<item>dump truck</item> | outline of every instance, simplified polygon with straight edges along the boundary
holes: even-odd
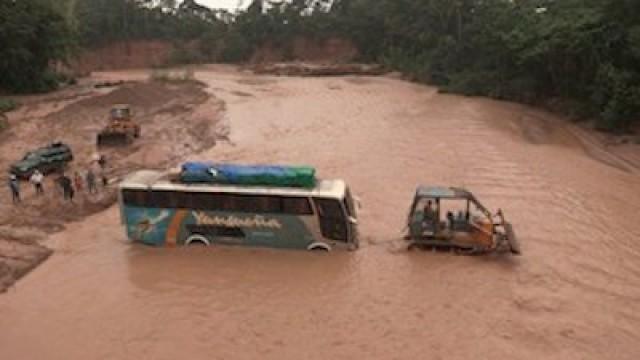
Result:
[[[125,145],[133,142],[133,140],[140,137],[141,131],[140,125],[133,121],[130,106],[125,104],[119,104],[112,107],[108,124],[97,136],[97,146]]]
[[[409,244],[410,249],[417,247],[422,248],[452,250],[464,254],[484,254],[494,252],[505,252],[520,256],[521,250],[511,223],[506,222],[503,212],[500,208],[495,214],[486,209],[471,192],[463,188],[434,186],[419,186],[415,193],[413,202],[409,212],[407,223],[408,232],[405,237]]]

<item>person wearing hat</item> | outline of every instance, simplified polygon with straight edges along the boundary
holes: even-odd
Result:
[[[9,180],[9,186],[11,190],[12,194],[12,199],[14,204],[19,203],[20,203],[21,199],[20,198],[20,189],[19,182],[16,175],[15,174],[11,174]]]

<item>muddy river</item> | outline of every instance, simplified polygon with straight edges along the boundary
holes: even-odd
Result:
[[[0,298],[0,359],[434,359],[639,359],[640,351],[640,176],[593,159],[563,125],[554,125],[550,115],[520,105],[440,94],[434,89],[387,77],[293,78],[258,76],[221,67],[208,67],[195,73],[214,95],[226,102],[225,122],[230,126],[229,140],[192,158],[244,162],[305,163],[316,166],[321,177],[346,179],[362,202],[360,214],[361,250],[320,255],[302,252],[236,248],[157,249],[127,244],[115,207],[76,223],[50,238],[48,245],[56,250],[53,256]],[[519,235],[523,257],[463,257],[446,253],[406,252],[400,239],[413,191],[418,183],[466,186],[491,209],[501,207]],[[112,76],[136,76],[136,72]]]

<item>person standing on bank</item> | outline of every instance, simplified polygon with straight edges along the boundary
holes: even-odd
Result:
[[[83,188],[83,183],[84,181],[82,177],[78,171],[76,171],[74,175],[74,184],[75,188],[78,192],[82,192]]]
[[[91,195],[92,194],[97,192],[96,181],[96,177],[92,169],[90,168],[89,168],[86,175],[86,179],[88,191]]]
[[[20,191],[19,182],[15,174],[11,174],[9,180],[9,186],[11,190],[13,203],[16,204],[21,202],[20,195]]]
[[[103,170],[103,173],[106,167],[106,158],[104,154],[100,154],[98,157],[98,158],[97,162],[102,172]]]
[[[103,154],[99,154],[99,157],[97,162],[99,166],[99,174],[102,185],[105,189],[108,185],[108,179],[105,172],[106,172],[106,165],[107,167],[106,156]]]
[[[64,174],[63,174],[60,179],[60,184],[62,187],[65,201],[66,200],[70,200],[68,201],[73,202],[74,195],[74,191],[72,183],[72,181],[69,177]]]
[[[30,178],[30,182],[34,185],[37,196],[43,194],[43,184],[42,184],[44,177],[42,173],[38,170],[36,169],[33,173]]]
[[[103,188],[107,188],[108,184],[109,184],[109,180],[107,176],[105,168],[101,168],[99,172],[99,176],[101,184],[102,184]]]

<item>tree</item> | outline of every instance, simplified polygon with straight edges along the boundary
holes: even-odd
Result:
[[[44,91],[56,86],[56,79],[49,70],[49,65],[53,60],[64,60],[73,42],[73,37],[67,21],[53,8],[49,2],[42,0],[22,0],[20,1],[6,1],[0,2],[0,65],[0,87],[12,91]]]
[[[298,38],[319,40],[335,37],[351,40],[359,49],[361,60],[379,62],[401,71],[414,80],[432,83],[448,91],[535,103],[553,98],[579,105],[581,115],[598,117],[598,126],[608,130],[629,128],[640,116],[640,12],[640,0],[289,0],[254,0],[245,11],[234,14],[208,9],[194,0],[4,0],[0,5],[0,40],[7,45],[0,49],[0,68],[6,76],[0,86],[15,88],[42,81],[50,60],[63,57],[73,37],[69,28],[77,30],[83,47],[93,47],[115,41],[138,39],[161,39],[174,42],[182,49],[180,61],[246,61],[263,45],[275,46],[286,52]]]

